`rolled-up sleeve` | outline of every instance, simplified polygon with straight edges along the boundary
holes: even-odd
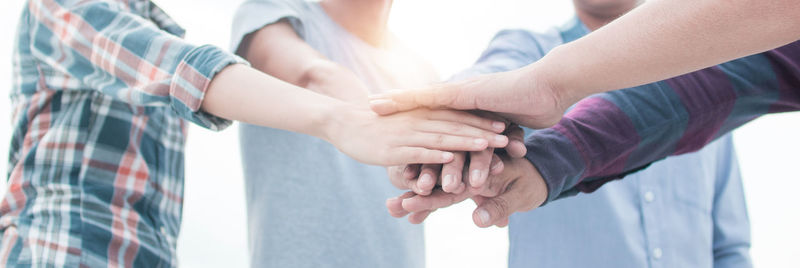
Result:
[[[215,46],[195,46],[184,41],[179,37],[160,29],[156,24],[133,12],[121,1],[83,0],[30,0],[28,4],[32,24],[36,25],[30,35],[32,54],[50,68],[82,82],[81,88],[99,91],[118,100],[137,106],[169,106],[182,117],[204,127],[216,130],[229,126],[231,122],[203,112],[200,108],[211,80],[220,71],[228,65],[247,62]]]

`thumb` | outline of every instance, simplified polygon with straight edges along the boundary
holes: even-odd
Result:
[[[484,228],[492,226],[496,222],[500,221],[509,217],[514,210],[511,207],[510,201],[507,195],[504,194],[493,198],[489,198],[485,200],[480,205],[473,213],[473,222],[479,227]]]
[[[465,96],[461,85],[457,83],[447,83],[433,86],[423,89],[400,91],[393,91],[382,94],[374,95],[370,96],[370,108],[375,112],[381,115],[387,115],[419,108],[440,109],[470,110],[475,108],[474,101],[463,97]]]

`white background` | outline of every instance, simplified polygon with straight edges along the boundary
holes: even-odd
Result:
[[[799,267],[800,215],[800,173],[797,168],[800,164],[800,113],[766,116],[736,131],[735,140],[739,153],[753,230],[752,256],[758,267]],[[178,252],[183,267],[246,267],[248,262],[243,189],[236,126],[218,134],[192,126],[188,143],[184,220]],[[393,30],[412,47],[432,62],[445,77],[472,63],[496,30],[508,27],[539,29],[561,23],[571,15],[571,0],[552,0],[403,0],[396,3],[390,24]],[[433,214],[426,224],[427,263],[429,267],[506,267],[507,237],[505,229],[479,229],[472,226],[470,215],[473,205],[467,203]],[[156,0],[160,5],[188,30],[187,38],[194,43],[208,43],[227,48],[231,18],[240,0]],[[10,59],[13,35],[19,13],[23,5],[22,0],[4,0],[0,6],[0,90],[6,94],[10,84]],[[0,97],[0,151],[5,157],[10,139],[8,97]],[[6,175],[7,165],[1,164],[0,171]],[[5,180],[0,180],[0,187],[5,188]]]

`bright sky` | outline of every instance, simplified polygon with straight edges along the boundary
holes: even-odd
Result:
[[[248,259],[243,188],[236,127],[216,134],[193,126],[188,143],[184,218],[179,245],[179,257],[183,267],[245,267]],[[764,117],[737,131],[735,137],[743,174],[753,230],[753,258],[758,267],[800,267],[800,246],[795,242],[800,240],[800,211],[795,206],[800,203],[800,175],[797,171],[800,147],[800,113]],[[433,63],[444,77],[468,66],[473,62],[495,32],[503,28],[520,28],[542,29],[562,22],[571,15],[571,2],[566,0],[403,0],[396,2],[390,24],[396,34]],[[425,225],[428,267],[506,267],[507,239],[504,229],[479,229],[472,226],[470,215],[473,205],[466,203],[434,214]],[[155,0],[169,13],[188,29],[188,40],[197,43],[209,43],[227,47],[232,14],[239,1],[197,0]],[[0,3],[0,36],[6,37],[0,44],[0,80],[5,91],[10,85],[10,68],[11,38],[23,0],[13,0]],[[0,152],[7,152],[10,133],[8,97],[0,97],[0,106],[6,110],[0,116]],[[2,164],[0,174],[6,174],[7,166]],[[0,180],[0,188],[5,189],[5,180]]]

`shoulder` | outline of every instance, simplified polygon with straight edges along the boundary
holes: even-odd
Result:
[[[490,43],[489,49],[496,48],[511,48],[515,50],[534,52],[541,55],[545,54],[554,47],[563,43],[560,33],[556,29],[552,29],[545,31],[533,31],[525,29],[505,29],[498,32],[492,39]]]
[[[247,0],[242,3],[237,10],[233,23],[232,31],[231,50],[237,50],[241,41],[248,35],[265,27],[283,20],[288,21],[299,36],[304,37],[305,31],[303,26],[309,18],[312,11],[312,6],[314,3],[304,0]]]

